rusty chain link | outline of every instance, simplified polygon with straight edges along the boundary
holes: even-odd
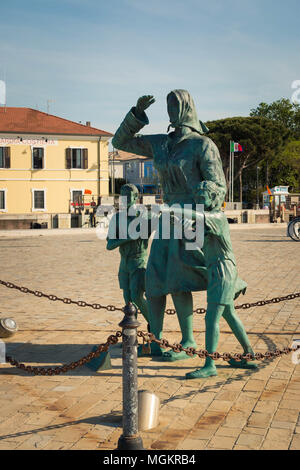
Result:
[[[196,355],[200,358],[204,358],[209,357],[214,360],[222,359],[226,361],[233,359],[239,362],[243,360],[248,360],[246,361],[269,359],[300,350],[300,344],[294,348],[287,347],[282,350],[268,351],[264,353],[247,354],[235,353],[223,353],[215,352],[210,354],[207,350],[197,350],[194,348],[185,348],[180,344],[172,344],[166,339],[157,340],[154,334],[138,331],[137,336],[143,339],[143,343],[149,346],[153,341],[164,349],[171,348],[175,353],[184,352],[191,357]],[[49,367],[27,366],[25,364],[21,363],[9,356],[6,356],[6,361],[15,367],[29,373],[36,375],[48,375],[50,376],[68,372],[82,366],[98,356],[103,352],[108,351],[110,345],[117,344],[122,335],[122,331],[117,331],[115,335],[110,335],[105,343],[99,345],[96,350],[91,352],[77,361],[57,367]]]
[[[206,350],[197,350],[194,348],[185,348],[180,344],[170,344],[168,340],[164,339],[159,340],[151,333],[145,333],[141,331],[138,331],[137,335],[143,339],[143,342],[149,345],[153,342],[159,345],[164,349],[168,348],[172,349],[175,353],[184,352],[189,356],[193,357],[192,356],[196,355],[200,358],[204,358],[209,357],[214,360],[222,359],[226,361],[233,359],[239,362],[243,360],[248,360],[246,361],[269,359],[294,352],[300,349],[300,344],[294,348],[289,348],[287,347],[282,350],[268,351],[264,353],[247,354],[235,353],[234,354],[228,353],[222,353],[222,354],[218,352],[210,353]]]
[[[221,354],[216,352],[210,354],[207,350],[200,350],[198,351],[194,348],[185,348],[180,344],[171,344],[165,339],[157,340],[152,333],[145,333],[140,331],[136,334],[142,338],[144,343],[150,345],[153,341],[164,349],[169,348],[177,353],[184,352],[189,356],[196,355],[201,358],[209,357],[214,360],[222,359],[226,361],[233,359],[237,361],[248,360],[258,360],[269,359],[283,355],[300,349],[300,345],[294,348],[287,347],[282,350],[268,351],[264,353],[247,354],[233,353],[225,353]],[[27,372],[36,375],[56,375],[73,370],[89,362],[93,359],[97,357],[103,352],[107,351],[110,345],[116,344],[123,333],[119,331],[114,335],[110,335],[105,343],[99,345],[96,350],[91,352],[77,361],[57,367],[48,367],[48,368],[33,366],[27,366],[21,363],[9,356],[6,356],[6,361],[15,367]],[[10,282],[0,280],[0,284],[9,288],[18,290],[23,293],[28,293],[39,297],[43,297],[47,298],[51,301],[60,301],[66,304],[75,304],[81,307],[89,307],[95,309],[105,309],[109,311],[124,311],[123,308],[112,305],[103,306],[97,303],[92,304],[81,300],[75,301],[69,298],[62,298],[52,294],[46,294],[40,291],[35,291],[26,287],[22,287]],[[286,296],[278,297],[268,300],[259,301],[251,303],[245,303],[239,306],[235,306],[236,309],[246,309],[258,306],[262,306],[273,303],[277,303],[288,300],[292,300],[300,297],[300,293],[294,293]],[[202,314],[206,313],[206,309],[202,308],[198,308],[192,311],[197,314]],[[165,314],[172,315],[176,315],[176,309],[167,309]]]
[[[21,363],[9,356],[6,356],[6,361],[13,366],[29,373],[33,373],[35,375],[48,375],[50,376],[68,372],[68,371],[73,370],[89,362],[93,359],[97,357],[103,352],[107,351],[110,345],[116,344],[119,340],[122,334],[119,330],[115,335],[110,335],[107,339],[106,343],[100,344],[95,351],[91,352],[87,355],[75,362],[56,367],[47,367],[27,366]]]
[[[95,309],[104,309],[110,311],[119,311],[123,312],[123,308],[112,305],[104,306],[98,303],[93,303],[93,304],[80,300],[78,301],[72,300],[69,298],[62,298],[55,295],[50,294],[46,294],[40,291],[35,291],[30,289],[26,287],[22,287],[18,286],[13,283],[0,280],[0,285],[2,285],[12,289],[16,289],[23,293],[28,293],[34,295],[38,297],[43,297],[47,298],[51,301],[60,301],[66,304],[75,304],[81,307],[89,307]],[[280,297],[276,297],[268,300],[263,300],[251,303],[245,303],[241,305],[235,307],[235,309],[246,309],[258,306],[264,306],[269,304],[283,302],[283,301],[292,300],[296,298],[300,298],[300,292],[296,293],[290,294],[289,295]],[[206,314],[206,308],[197,308],[193,310],[193,313],[200,314]],[[171,309],[167,309],[165,313],[169,315],[175,315],[177,310],[169,308]]]
[[[23,293],[28,293],[36,296],[37,297],[43,297],[47,298],[51,301],[60,301],[66,304],[75,304],[81,307],[89,307],[95,309],[105,309],[109,311],[122,311],[123,313],[123,308],[114,306],[112,305],[104,306],[100,304],[96,303],[92,304],[81,300],[77,301],[73,300],[69,298],[62,298],[55,295],[50,294],[46,294],[40,291],[35,291],[30,289],[26,287],[22,287],[18,286],[13,283],[0,280],[0,284],[12,289],[16,289]]]
[[[241,305],[237,306],[235,306],[235,309],[244,309],[252,308],[258,306],[265,306],[265,305],[277,303],[282,302],[288,300],[292,300],[296,298],[300,298],[300,293],[293,293],[295,294],[290,294],[286,296],[277,297],[267,300],[263,300],[255,302],[249,303],[245,303]],[[197,308],[193,310],[193,313],[200,314],[205,314],[207,309],[203,308]],[[165,312],[170,315],[174,315],[176,314],[176,310],[174,309],[169,309]]]

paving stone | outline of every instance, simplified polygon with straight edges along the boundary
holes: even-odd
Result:
[[[238,445],[246,446],[250,449],[258,449],[263,441],[264,437],[264,436],[256,434],[244,432],[243,431],[235,443]]]
[[[266,401],[258,401],[254,409],[255,412],[270,413],[274,413],[278,408],[278,402]]]
[[[263,428],[267,427],[271,421],[272,417],[272,414],[265,413],[253,412],[250,417],[248,421],[248,425],[252,427],[256,427]]]
[[[243,428],[243,432],[247,434],[255,434],[263,436],[266,434],[266,429],[268,428],[260,428],[248,426],[246,426]]]
[[[298,450],[299,452],[300,448],[300,435],[298,434],[297,434],[293,436],[291,443],[289,448],[291,449],[289,450]]]
[[[266,383],[264,380],[250,379],[246,384],[244,388],[243,387],[243,391],[262,391],[264,388]]]
[[[215,433],[216,436],[234,437],[238,437],[239,436],[241,432],[241,428],[240,427],[236,428],[232,428],[224,426],[220,426]]]
[[[293,409],[285,408],[286,409],[279,408],[275,414],[274,416],[274,420],[279,421],[288,421],[294,424],[295,423],[297,422],[299,415],[299,410],[292,408]]]
[[[202,450],[206,447],[208,442],[207,440],[203,440],[197,439],[198,440],[192,439],[186,439],[176,448],[179,450]]]
[[[229,411],[232,406],[232,402],[230,401],[225,401],[216,399],[208,406],[207,410],[210,411],[221,411],[225,412]]]
[[[99,442],[96,440],[92,439],[88,439],[82,438],[69,449],[74,450],[94,450],[98,448],[99,446]]]
[[[280,429],[272,428],[268,430],[266,437],[266,439],[271,439],[275,441],[285,441],[289,442],[291,439],[292,435],[292,431],[287,429]]]
[[[232,449],[235,443],[236,439],[235,437],[229,437],[219,436],[215,436],[209,441],[208,446],[208,447],[216,449],[221,449],[219,450],[226,449]]]
[[[300,400],[285,400],[283,399],[279,405],[279,409],[283,409],[282,408],[291,410],[292,409],[299,411],[300,406],[299,403]]]
[[[268,439],[269,440],[265,440],[262,445],[261,450],[286,450],[289,448],[287,444],[285,442],[272,440]]]
[[[42,433],[38,434],[36,434],[30,437],[17,447],[18,450],[28,450],[43,449],[46,444],[52,439],[52,435],[46,435]]]
[[[295,426],[295,424],[291,422],[283,421],[279,421],[273,420],[271,423],[270,427],[273,428],[284,429],[288,429],[293,430]]]

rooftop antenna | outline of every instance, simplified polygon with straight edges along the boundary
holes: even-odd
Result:
[[[4,112],[6,112],[6,72],[4,69],[3,78],[5,79],[1,80],[0,81],[0,105],[4,105]]]
[[[50,103],[54,103],[56,101],[54,100],[48,99],[47,102],[47,114],[49,114],[50,108]]]

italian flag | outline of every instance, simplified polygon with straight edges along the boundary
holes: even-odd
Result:
[[[231,152],[242,152],[243,150],[242,146],[239,143],[231,142]]]

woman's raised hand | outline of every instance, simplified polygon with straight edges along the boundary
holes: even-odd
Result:
[[[155,102],[155,98],[151,95],[145,95],[141,97],[140,97],[137,102],[135,112],[136,110],[136,115],[139,116],[143,115],[143,112]]]

